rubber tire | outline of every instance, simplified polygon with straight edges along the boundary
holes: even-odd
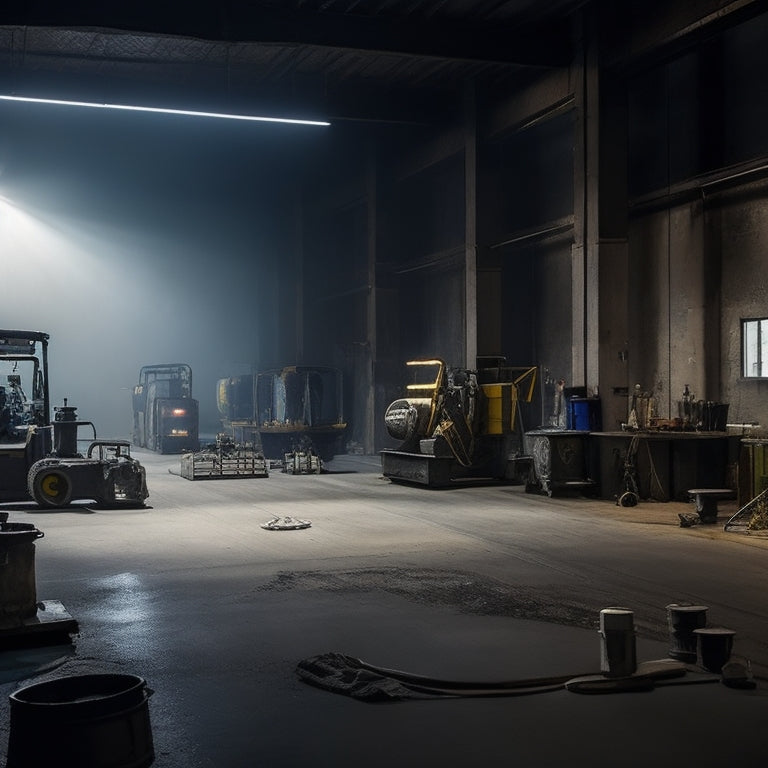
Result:
[[[72,494],[72,481],[64,468],[57,466],[43,466],[35,474],[31,482],[31,489],[33,498],[41,507],[64,507],[69,504]]]
[[[60,460],[57,458],[44,458],[32,464],[27,473],[27,488],[30,498],[34,499],[34,477],[45,467],[54,467],[60,465]]]

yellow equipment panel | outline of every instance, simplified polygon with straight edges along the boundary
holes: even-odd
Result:
[[[487,425],[483,434],[496,435],[514,432],[517,408],[518,390],[516,385],[510,381],[505,383],[483,384],[481,387],[486,397],[487,407]]]

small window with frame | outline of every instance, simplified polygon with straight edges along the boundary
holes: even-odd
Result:
[[[742,377],[747,378],[768,378],[768,318],[760,318],[742,319],[741,324],[742,348]]]

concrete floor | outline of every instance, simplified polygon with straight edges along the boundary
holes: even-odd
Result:
[[[39,600],[60,600],[81,627],[72,645],[0,652],[3,752],[8,742],[8,695],[19,687],[53,677],[97,671],[142,675],[153,692],[149,705],[158,768],[250,768],[254,766],[531,766],[762,765],[766,757],[763,734],[768,698],[768,620],[766,582],[768,540],[723,532],[722,525],[679,528],[678,511],[692,511],[691,505],[643,503],[633,509],[584,498],[547,498],[507,485],[436,490],[393,484],[381,477],[378,457],[337,457],[322,476],[290,476],[273,469],[269,479],[189,481],[178,476],[179,458],[136,452],[148,471],[149,508],[142,510],[55,511],[13,508],[10,520],[33,523],[46,534],[37,544],[37,592]],[[639,661],[664,658],[669,648],[665,606],[673,601],[707,605],[709,622],[736,630],[735,654],[750,659],[759,687],[749,692],[714,684],[660,687],[650,692],[586,696],[563,690],[530,696],[366,703],[308,686],[294,672],[299,660],[334,650],[381,666],[445,678],[492,681],[600,671],[599,610],[618,604],[635,611]],[[276,515],[311,520],[306,530],[268,531],[259,526]],[[722,522],[734,509],[723,503]]]

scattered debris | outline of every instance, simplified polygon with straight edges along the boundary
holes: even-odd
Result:
[[[758,495],[744,506],[725,523],[724,527],[725,531],[739,532],[758,535],[764,535],[768,533],[768,489],[765,489]]]
[[[724,664],[721,670],[721,682],[725,685],[733,688],[750,690],[755,689],[757,685],[751,670],[751,665],[749,661],[730,660]]]
[[[276,516],[267,522],[262,524],[261,527],[266,530],[295,530],[308,528],[312,525],[310,521],[294,518],[288,516],[284,517]]]
[[[699,515],[696,513],[677,513],[680,520],[680,527],[686,528],[695,526],[701,522]]]

